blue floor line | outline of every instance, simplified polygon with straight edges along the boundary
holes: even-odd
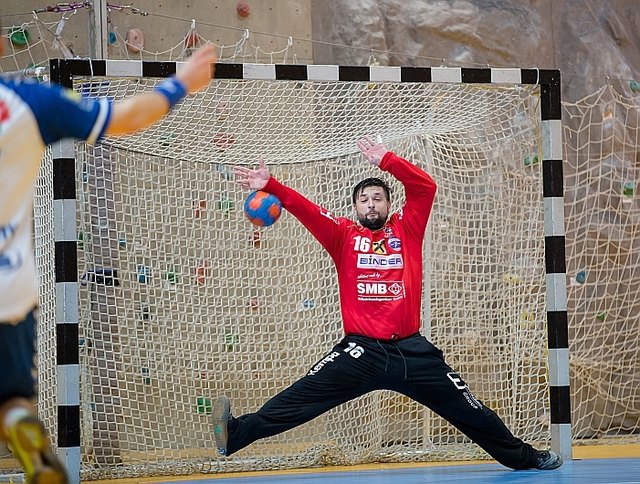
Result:
[[[640,459],[622,458],[618,459],[599,459],[575,460],[564,464],[561,468],[551,471],[513,471],[496,464],[483,464],[435,467],[382,469],[326,472],[295,474],[280,474],[253,476],[237,476],[226,478],[191,480],[181,480],[178,484],[281,484],[325,484],[338,482],[342,484],[415,484],[448,483],[486,484],[501,483],[510,483],[605,484],[640,484]],[[156,483],[162,484],[163,480]]]

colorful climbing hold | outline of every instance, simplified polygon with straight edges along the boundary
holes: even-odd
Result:
[[[13,26],[10,30],[9,35],[9,39],[12,44],[19,47],[22,47],[28,44],[30,38],[30,34],[26,27],[22,26]]]

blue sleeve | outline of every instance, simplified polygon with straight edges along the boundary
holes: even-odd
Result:
[[[111,115],[111,102],[106,99],[95,99],[83,97],[74,91],[67,89],[55,84],[41,84],[33,82],[16,82],[12,87],[16,92],[29,106],[35,117],[45,144],[49,144],[64,138],[73,138],[85,141],[92,144],[101,139],[109,123]]]

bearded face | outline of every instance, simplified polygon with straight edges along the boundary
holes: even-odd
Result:
[[[374,231],[382,228],[388,219],[390,208],[390,203],[383,188],[379,186],[367,186],[357,196],[354,204],[354,208],[359,222],[362,226]]]

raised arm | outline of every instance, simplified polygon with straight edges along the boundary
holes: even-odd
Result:
[[[427,223],[435,197],[437,186],[434,180],[425,172],[413,164],[390,151],[381,143],[375,142],[370,137],[366,136],[357,141],[357,145],[367,160],[381,169],[390,173],[403,184],[405,191],[405,203],[402,209],[404,219],[409,225],[409,230],[414,230],[418,233],[423,232]]]
[[[298,219],[321,244],[334,259],[339,255],[341,225],[340,220],[336,218],[325,209],[312,202],[295,190],[284,185],[270,175],[263,159],[260,157],[258,169],[243,167],[235,167],[234,172],[236,176],[236,180],[244,189],[263,190],[273,194],[280,200],[284,208]]]
[[[209,84],[213,76],[213,71],[216,60],[215,49],[213,45],[207,45],[194,52],[182,70],[175,76],[164,81],[151,92],[130,98],[115,104],[112,109],[111,119],[106,130],[106,135],[119,135],[128,134],[145,128],[159,120],[188,93],[197,91]]]

